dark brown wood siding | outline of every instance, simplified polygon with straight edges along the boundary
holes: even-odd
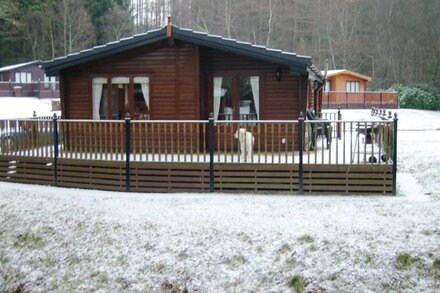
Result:
[[[105,76],[109,75],[118,76],[148,75],[150,79],[150,89],[151,119],[199,119],[199,101],[197,81],[196,75],[198,71],[196,67],[197,63],[196,46],[191,44],[178,42],[171,46],[167,41],[138,48],[90,62],[85,63],[65,70],[61,73],[65,87],[65,97],[67,117],[71,119],[92,119],[91,79],[95,76]]]

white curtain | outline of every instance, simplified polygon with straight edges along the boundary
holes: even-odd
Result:
[[[141,84],[141,88],[144,98],[147,107],[150,111],[149,100],[149,78],[147,77],[135,77],[134,79],[134,83],[138,83]]]
[[[217,120],[218,120],[219,110],[220,106],[220,102],[222,93],[221,84],[222,86],[222,77],[214,77],[214,81],[213,79],[214,85],[214,119]]]
[[[107,83],[107,79],[105,78],[94,78],[92,84],[92,99],[93,115],[93,119],[95,120],[99,120],[100,118],[100,106],[102,93],[103,85]]]
[[[256,112],[256,118],[258,121],[259,117],[259,77],[257,76],[251,76],[250,79],[254,101],[254,104]]]

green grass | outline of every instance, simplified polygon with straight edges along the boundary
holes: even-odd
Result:
[[[306,234],[302,236],[297,239],[300,243],[310,243],[314,242],[314,238],[309,235]]]
[[[223,263],[229,266],[233,267],[244,264],[248,261],[246,259],[243,255],[239,254],[237,255],[235,255],[226,259]]]
[[[414,257],[407,253],[402,253],[398,255],[396,259],[396,264],[397,268],[401,270],[410,268],[412,266],[418,262],[419,262],[419,259],[416,257]]]
[[[281,254],[287,253],[291,251],[292,251],[292,250],[289,244],[286,243],[282,245],[278,251]]]
[[[432,270],[439,271],[440,271],[440,259],[438,258],[436,258],[433,263],[432,268]]]
[[[35,234],[31,232],[26,232],[26,233],[19,235],[15,241],[14,240],[13,246],[17,248],[25,248],[23,247],[32,248],[39,248],[43,246],[44,244],[42,237]]]
[[[292,289],[293,292],[297,293],[301,293],[303,292],[306,285],[303,277],[299,275],[295,275],[289,279],[288,284],[287,284],[290,289]]]

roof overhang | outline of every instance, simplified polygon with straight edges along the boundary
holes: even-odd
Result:
[[[194,44],[237,54],[282,65],[289,66],[289,73],[302,75],[308,73],[308,67],[312,66],[311,57],[299,55],[292,53],[253,44],[246,42],[241,42],[234,39],[224,38],[206,33],[180,28],[172,25],[172,39],[188,42]],[[46,71],[46,75],[56,75],[62,70],[71,67],[132,49],[157,42],[169,38],[169,30],[167,35],[167,25],[161,29],[154,30],[117,41],[108,43],[104,45],[95,47],[62,57],[56,58],[50,61],[43,62],[42,66]]]
[[[372,81],[372,78],[368,76],[349,70],[345,69],[340,69],[338,70],[329,70],[327,73],[327,79],[335,76],[342,75],[350,75],[366,81]]]
[[[4,72],[21,68],[33,65],[39,65],[40,61],[38,60],[33,61],[24,63],[16,64],[5,66],[0,68],[0,72]]]

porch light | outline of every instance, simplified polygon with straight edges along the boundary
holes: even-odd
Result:
[[[281,68],[277,68],[275,73],[275,77],[277,81],[280,81],[282,77],[282,73]]]

